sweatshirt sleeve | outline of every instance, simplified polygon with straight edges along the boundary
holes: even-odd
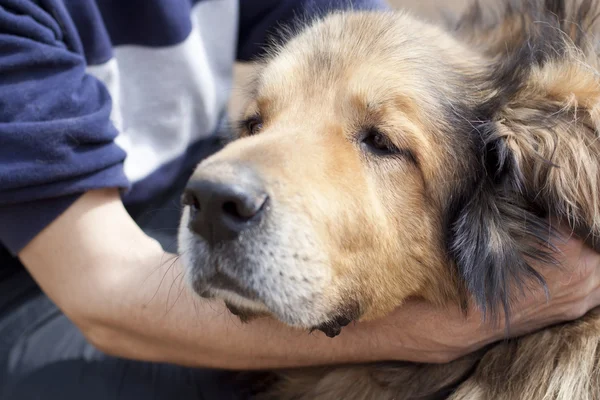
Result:
[[[114,142],[117,132],[110,120],[111,100],[107,90],[99,81],[87,74],[82,47],[73,24],[61,0],[1,0],[0,5],[0,244],[15,255],[36,235],[65,210],[85,191],[106,187],[128,188],[129,184],[123,172],[123,163],[126,154]]]
[[[390,10],[391,8],[386,0],[263,0],[259,1],[251,0],[240,0],[240,26],[238,32],[238,38],[237,61],[251,61],[262,54],[268,37],[276,35],[278,27],[290,24],[298,17],[306,18],[318,16],[330,11],[342,9],[367,10]]]

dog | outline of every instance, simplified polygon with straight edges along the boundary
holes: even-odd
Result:
[[[533,260],[555,263],[555,250],[548,244],[555,233],[553,219],[563,223],[595,250],[600,251],[600,81],[598,65],[600,0],[499,0],[482,8],[477,2],[455,21],[440,27],[403,12],[339,10],[290,30],[284,40],[272,43],[264,60],[260,60],[250,99],[236,139],[198,165],[182,197],[184,206],[179,233],[179,251],[191,286],[199,296],[222,299],[231,312],[245,321],[267,315],[291,326],[337,336],[349,322],[381,318],[410,298],[419,298],[438,306],[465,307],[471,297],[489,318],[508,317],[520,287],[545,284],[542,274],[530,265]],[[274,371],[275,378],[257,397],[268,399],[470,399],[600,399],[600,311],[593,310],[578,320],[498,343],[448,364],[384,363]]]

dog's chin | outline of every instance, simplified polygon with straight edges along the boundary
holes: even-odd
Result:
[[[187,280],[196,294],[202,297],[219,299],[225,302],[230,311],[244,321],[248,321],[259,316],[269,315],[289,326],[309,330],[322,330],[329,336],[336,336],[342,328],[358,316],[358,307],[338,304],[347,300],[336,294],[330,266],[326,259],[318,258],[318,245],[311,240],[311,235],[300,235],[307,230],[287,229],[279,225],[277,231],[264,231],[211,247],[202,239],[188,230],[185,213],[179,233],[179,254],[184,266]]]
[[[258,318],[265,317],[272,317],[273,315],[263,303],[250,300],[241,297],[234,293],[228,293],[216,290],[217,294],[214,297],[223,299],[226,306],[230,313],[239,318],[241,322],[246,323]],[[308,332],[321,331],[327,336],[331,338],[338,336],[341,332],[343,328],[358,318],[358,310],[357,309],[348,313],[344,313],[328,319],[317,326],[304,327]],[[348,307],[343,308],[348,309]]]
[[[343,306],[333,307],[337,311],[321,316],[313,315],[308,323],[298,322],[299,318],[295,315],[278,315],[276,311],[271,308],[252,290],[240,287],[235,287],[235,291],[230,288],[217,287],[222,283],[219,279],[216,279],[217,284],[211,284],[211,281],[193,281],[192,286],[195,292],[200,296],[206,298],[222,300],[225,304],[228,310],[234,315],[239,318],[241,322],[246,323],[258,318],[265,317],[273,317],[291,326],[312,332],[316,330],[321,331],[329,337],[335,337],[341,333],[342,328],[358,318],[360,314],[358,303],[348,304]]]
[[[272,317],[290,326],[311,332],[316,331],[321,331],[329,337],[333,338],[341,333],[342,328],[358,318],[360,313],[358,305],[354,304],[334,307],[336,311],[327,315],[318,316],[312,315],[309,323],[299,322],[298,316],[292,314],[278,315],[276,311],[272,309],[259,297],[246,290],[239,292],[221,288],[214,287],[209,283],[204,282],[200,285],[197,281],[192,283],[195,293],[204,298],[219,300],[223,301],[230,313],[239,318],[241,322],[246,323],[259,318],[268,317]]]
[[[230,313],[239,318],[241,322],[246,323],[258,318],[273,316],[272,312],[260,301],[245,298],[236,293],[224,290],[214,289],[204,293],[210,293],[204,297],[222,299]],[[343,328],[358,318],[360,313],[358,305],[346,306],[337,308],[345,311],[340,313],[335,316],[327,319],[321,323],[314,326],[304,327],[307,331],[312,332],[316,330],[322,331],[325,335],[332,338],[340,334]]]

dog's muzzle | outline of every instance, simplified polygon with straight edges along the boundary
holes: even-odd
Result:
[[[337,305],[327,303],[326,296],[333,296],[331,289],[332,275],[328,260],[320,249],[309,219],[281,199],[285,196],[281,191],[281,184],[247,164],[224,160],[201,164],[190,179],[181,200],[185,206],[179,237],[180,253],[186,269],[186,276],[194,291],[202,297],[223,299],[227,305],[245,312],[270,313],[282,321],[291,325],[312,328],[337,317]]]

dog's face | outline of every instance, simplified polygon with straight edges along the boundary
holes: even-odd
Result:
[[[477,60],[467,51],[457,53],[458,45],[435,29],[398,14],[358,14],[332,16],[296,37],[267,62],[258,77],[254,94],[242,125],[241,138],[199,165],[190,182],[210,182],[229,192],[230,210],[241,225],[223,232],[219,226],[223,204],[207,212],[209,199],[188,199],[181,226],[180,250],[195,290],[205,295],[221,297],[234,309],[244,312],[269,312],[288,324],[308,328],[385,314],[409,296],[423,296],[433,299],[449,298],[453,285],[443,245],[444,210],[452,181],[460,180],[468,162],[461,158],[461,142],[452,136],[453,114],[439,104],[440,95],[451,103],[459,94],[460,72]],[[198,191],[214,190],[199,183]],[[245,213],[235,210],[235,204],[245,209]]]
[[[544,24],[523,27],[523,43],[511,43],[510,55],[476,52],[443,31],[399,13],[339,13],[313,24],[280,48],[262,65],[238,139],[200,164],[187,185],[179,238],[180,254],[193,289],[202,296],[223,298],[231,311],[243,317],[267,313],[292,326],[320,329],[333,337],[350,321],[382,316],[412,296],[439,303],[451,300],[464,302],[467,290],[480,305],[494,308],[499,302],[508,312],[510,284],[524,282],[524,276],[542,279],[525,259],[546,257],[542,248],[550,230],[545,221],[545,214],[563,215],[572,204],[587,204],[580,199],[594,195],[578,186],[572,178],[584,170],[595,183],[587,165],[597,158],[598,141],[591,135],[589,116],[577,107],[589,103],[589,91],[574,91],[574,80],[595,82],[596,77],[584,69],[559,29],[536,30]],[[558,135],[574,142],[554,150],[552,140]],[[560,9],[542,14],[552,26]],[[563,56],[548,50],[562,48]],[[550,169],[555,160],[562,169]],[[471,27],[495,26],[470,23]]]

